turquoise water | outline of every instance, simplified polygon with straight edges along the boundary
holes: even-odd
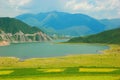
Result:
[[[77,54],[84,54],[95,53],[95,54],[100,52],[101,51],[109,48],[108,46],[104,46],[92,44],[57,44],[53,42],[44,42],[40,43],[26,43],[12,44],[8,46],[4,46],[0,47],[0,56],[13,57],[17,57],[23,59],[29,58],[42,57],[50,57],[63,56]],[[56,41],[59,42],[59,41],[60,40]]]

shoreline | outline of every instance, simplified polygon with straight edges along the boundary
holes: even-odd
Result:
[[[7,41],[0,41],[0,46],[7,46],[11,44]]]
[[[16,44],[29,43],[36,43],[47,42],[51,42],[49,41],[32,41],[28,42],[30,41],[23,42],[25,41],[21,42],[17,41],[13,42],[4,41],[0,41],[0,46],[7,46],[11,44]]]
[[[1,67],[6,68],[6,69],[9,68],[40,68],[38,67],[43,68],[52,68],[67,67],[76,67],[80,66],[83,67],[81,66],[88,67],[114,67],[112,66],[116,67],[120,67],[119,60],[120,62],[120,56],[119,52],[120,54],[119,48],[120,50],[120,45],[109,45],[110,47],[110,49],[102,51],[104,52],[100,54],[87,54],[71,55],[61,56],[55,57],[51,57],[37,58],[37,57],[25,59],[21,59],[17,57],[4,57],[0,56],[0,63]],[[114,63],[113,61],[114,58]],[[72,61],[72,65],[71,63]]]

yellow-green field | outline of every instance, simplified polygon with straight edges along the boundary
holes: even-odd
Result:
[[[9,74],[13,72],[13,70],[6,70],[8,71],[4,70],[6,71],[0,71],[0,75],[4,75]]]
[[[120,78],[118,75],[117,77],[111,76],[70,76],[64,77],[65,76],[61,77],[34,77],[20,78],[15,78],[9,79],[11,78],[1,79],[0,77],[0,80],[119,80]]]
[[[38,71],[49,72],[63,72],[65,70],[63,69],[38,69]]]
[[[110,45],[111,48],[109,50],[105,50],[102,54],[90,54],[72,55],[62,57],[48,58],[39,58],[27,59],[23,61],[22,62],[19,58],[9,57],[0,57],[0,80],[120,80],[120,45]]]
[[[111,72],[119,69],[111,68],[79,68],[79,72]]]

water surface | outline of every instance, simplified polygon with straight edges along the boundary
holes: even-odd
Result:
[[[8,46],[4,46],[0,47],[0,56],[13,57],[17,57],[23,59],[29,58],[48,57],[64,56],[68,55],[79,54],[88,54],[92,53],[95,54],[100,52],[101,51],[109,48],[110,47],[106,46],[95,44],[97,45],[93,44],[57,44],[53,42],[43,42],[39,43],[26,43],[12,44]],[[56,41],[58,42],[61,40]]]

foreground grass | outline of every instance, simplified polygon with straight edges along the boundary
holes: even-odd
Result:
[[[118,70],[119,69],[111,68],[79,68],[79,71],[82,72],[110,72]]]
[[[4,75],[9,74],[13,72],[13,70],[6,70],[8,71],[4,70],[6,71],[0,71],[0,75]]]
[[[11,78],[13,79],[7,78],[2,79],[4,78],[1,79],[0,77],[0,80],[120,80],[120,78],[118,75],[117,77],[111,76],[65,76],[67,77],[64,76],[62,77],[33,77],[19,78]]]
[[[104,68],[103,69],[107,69],[107,71],[103,71],[102,69],[102,68],[82,68],[74,67],[70,67],[68,68],[63,68],[55,69],[51,68],[50,70],[50,68],[46,69],[48,68],[43,69],[35,68],[29,68],[13,69],[1,69],[1,71],[5,71],[4,72],[9,70],[10,72],[10,70],[13,71],[12,73],[8,74],[4,74],[0,75],[0,80],[119,80],[120,78],[120,68]],[[99,71],[101,72],[98,72]]]

